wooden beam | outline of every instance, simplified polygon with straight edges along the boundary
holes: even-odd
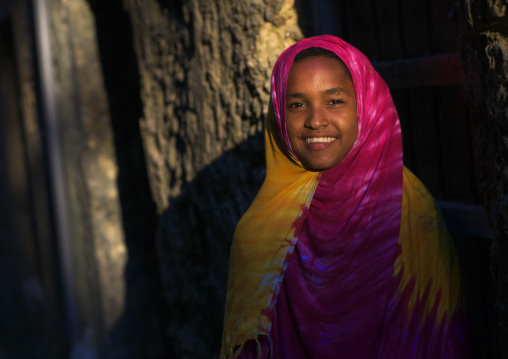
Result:
[[[387,83],[390,89],[413,88],[422,87],[456,85],[461,84],[464,78],[464,74],[459,53],[454,53],[425,57],[421,57],[377,63],[372,64],[374,67]]]
[[[487,221],[487,216],[483,207],[479,205],[466,204],[462,203],[453,202],[437,201],[438,205],[442,213],[449,231],[453,235],[460,235],[490,239],[494,238]]]

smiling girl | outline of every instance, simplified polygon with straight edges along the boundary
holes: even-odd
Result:
[[[265,128],[266,178],[256,198],[237,226],[231,250],[230,268],[221,358],[404,358],[467,358],[459,269],[454,247],[434,201],[423,185],[402,163],[402,139],[398,117],[388,88],[364,55],[352,46],[335,37],[326,35],[302,40],[281,53],[272,73],[271,102]]]
[[[286,95],[286,128],[291,146],[295,154],[304,166],[311,170],[321,171],[334,167],[348,153],[356,138],[357,132],[357,119],[356,98],[351,77],[347,68],[335,54],[314,47],[298,54],[288,76]]]

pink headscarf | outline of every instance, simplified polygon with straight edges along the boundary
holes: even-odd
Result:
[[[250,357],[299,358],[466,358],[460,300],[460,274],[453,246],[431,196],[418,179],[403,167],[401,128],[388,87],[362,53],[339,38],[326,35],[302,40],[287,49],[280,55],[272,74],[271,107],[265,131],[267,173],[262,188],[238,225],[232,244],[222,352],[222,358]],[[296,55],[309,47],[320,47],[333,52],[343,61],[351,74],[357,102],[358,135],[350,151],[337,165],[320,173],[306,170],[292,153],[285,122],[286,92],[288,75]]]
[[[388,87],[372,66],[366,57],[355,48],[336,37],[325,35],[302,40],[284,51],[275,65],[272,77],[272,102],[279,131],[287,147],[291,149],[286,129],[285,116],[287,79],[295,56],[303,50],[312,47],[320,47],[333,52],[342,60],[351,73],[357,101],[358,133],[356,140],[348,154],[340,163],[322,173],[296,245],[296,251],[291,257],[284,281],[285,290],[281,295],[288,301],[277,303],[290,306],[302,323],[312,324],[312,330],[305,330],[308,342],[314,343],[324,340],[320,337],[327,334],[315,323],[330,320],[343,325],[342,329],[359,326],[358,330],[348,330],[328,342],[317,354],[322,357],[337,355],[337,351],[327,352],[330,348],[351,347],[358,341],[364,341],[362,348],[367,348],[366,342],[376,339],[376,331],[380,331],[383,314],[389,299],[388,290],[397,253],[397,244],[400,226],[402,194],[402,142],[399,120]],[[357,347],[351,357],[358,354]],[[325,330],[342,330],[329,328]]]

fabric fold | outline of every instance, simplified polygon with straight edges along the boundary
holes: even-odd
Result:
[[[352,358],[407,359],[468,358],[463,307],[460,294],[460,272],[454,246],[432,196],[418,179],[403,165],[401,128],[396,110],[387,85],[360,51],[337,37],[323,35],[302,40],[285,50],[278,59],[271,77],[271,100],[265,127],[266,178],[258,194],[238,225],[232,243],[221,358]],[[309,171],[299,161],[292,149],[286,128],[286,90],[289,73],[297,54],[312,47],[319,47],[332,52],[344,63],[351,75],[355,93],[358,122],[357,137],[348,153],[338,164],[321,172]]]

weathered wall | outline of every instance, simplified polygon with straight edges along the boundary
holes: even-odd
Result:
[[[271,67],[280,51],[301,36],[297,23],[296,13],[290,0],[258,1],[173,1],[164,6],[153,0],[126,0],[132,19],[141,80],[144,115],[141,123],[151,179],[152,189],[159,211],[167,209],[169,198],[179,194],[183,184],[195,178],[196,174],[224,152],[261,130],[263,114],[268,98]]]
[[[82,327],[91,330],[95,345],[99,346],[122,312],[125,295],[123,273],[126,257],[117,185],[117,170],[108,105],[98,53],[94,17],[86,0],[49,0],[52,61],[52,74],[55,85],[55,102],[58,134],[61,145],[61,153],[55,154],[62,157],[65,182],[66,206],[68,210],[70,253],[60,253],[61,258],[70,254],[72,264]],[[51,127],[43,131],[53,131]]]
[[[498,291],[497,306],[500,320],[501,340],[504,356],[508,359],[508,163],[508,21],[508,4],[502,0],[465,0],[456,2],[455,13],[459,27],[459,36],[463,63],[466,76],[464,84],[466,103],[469,107],[473,127],[473,136],[475,137],[476,157],[479,162],[479,170],[480,184],[490,224],[494,234],[492,250],[492,270]]]
[[[151,196],[145,159],[139,124],[139,120],[142,115],[140,80],[137,68],[137,61],[133,46],[132,29],[129,16],[124,7],[122,0],[88,0],[94,13],[97,30],[97,37],[105,85],[107,93],[118,168],[118,184],[123,222],[124,236],[128,254],[124,277],[125,289],[125,309],[108,338],[106,359],[155,359],[171,357],[167,336],[168,320],[167,316],[168,308],[165,302],[161,285],[160,268],[155,246],[155,238],[157,213]]]
[[[183,1],[125,0],[132,22],[142,89],[143,117],[140,121],[153,197],[161,214],[158,239],[164,287],[170,313],[169,334],[174,356],[181,358],[207,358],[217,356],[220,343],[230,241],[239,216],[247,207],[263,179],[263,142],[261,133],[269,96],[269,78],[273,64],[281,51],[302,36],[298,23],[298,17],[292,0],[224,1],[195,0]]]

